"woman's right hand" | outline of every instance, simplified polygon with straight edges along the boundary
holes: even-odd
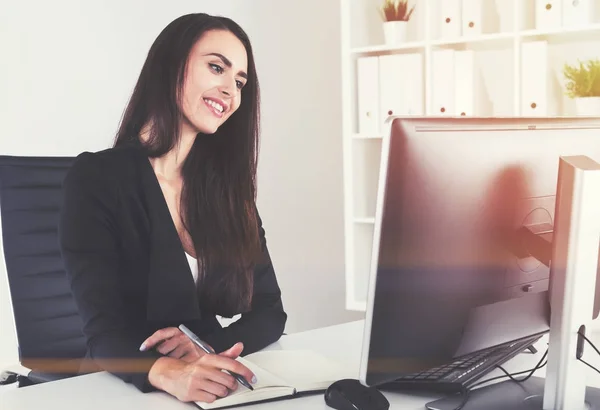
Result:
[[[209,403],[214,401],[219,397],[225,397],[229,392],[238,388],[238,383],[233,376],[222,371],[226,370],[237,373],[246,378],[251,384],[256,382],[255,376],[246,366],[235,360],[240,354],[243,348],[240,342],[221,354],[205,354],[194,362],[188,363],[181,360],[169,357],[162,357],[156,361],[150,370],[148,377],[150,384],[159,389],[171,394],[181,401],[186,402],[200,401]]]

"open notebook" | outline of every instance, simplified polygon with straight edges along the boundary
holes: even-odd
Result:
[[[252,370],[257,378],[257,383],[253,385],[254,391],[250,390],[240,384],[235,391],[230,392],[228,396],[220,398],[211,403],[195,402],[199,407],[206,410],[240,405],[281,398],[292,397],[298,393],[317,392],[326,390],[328,386],[337,380],[356,376],[350,374],[341,364],[308,350],[274,350],[270,351],[261,351],[236,359]]]

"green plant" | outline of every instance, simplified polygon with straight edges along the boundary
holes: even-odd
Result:
[[[571,98],[586,97],[600,97],[600,60],[596,59],[592,59],[584,62],[579,61],[579,63],[574,65],[565,64],[563,70],[563,74],[567,81],[565,86],[566,90],[566,95]]]
[[[414,4],[409,10],[408,0],[384,0],[384,2],[380,9],[381,16],[383,20],[387,22],[392,21],[408,21],[413,13],[415,6]]]

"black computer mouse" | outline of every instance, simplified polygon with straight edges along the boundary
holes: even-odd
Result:
[[[385,396],[380,391],[373,387],[368,387],[361,384],[359,380],[353,379],[342,379],[331,384],[327,389],[324,396],[327,405],[337,410],[389,410],[389,403]]]

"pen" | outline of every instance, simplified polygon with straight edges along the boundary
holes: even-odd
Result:
[[[190,330],[183,324],[179,326],[180,330],[198,346],[204,351],[208,354],[213,354],[215,353],[213,349]],[[235,378],[239,383],[251,390],[255,390],[254,389],[243,376],[231,371],[224,370],[229,374]]]

